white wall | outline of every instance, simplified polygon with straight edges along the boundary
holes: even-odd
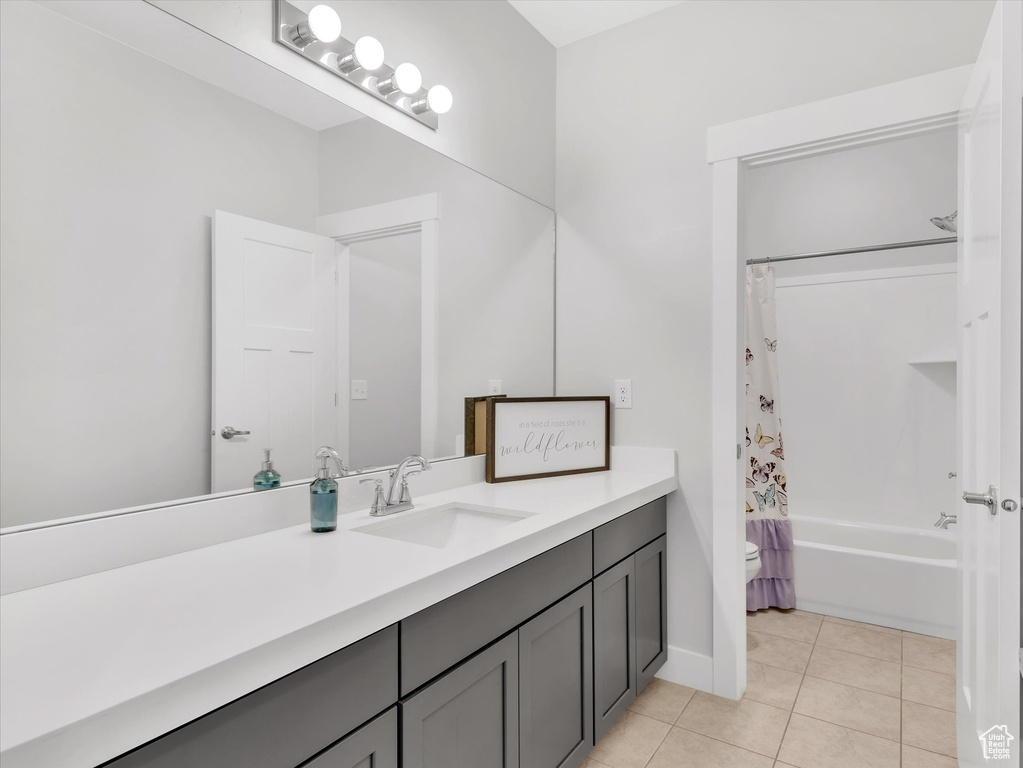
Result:
[[[421,237],[419,232],[353,244],[349,248],[350,378],[367,381],[367,399],[350,401],[349,466],[355,468],[397,464],[406,456],[420,452],[421,388]]]
[[[972,62],[991,11],[991,2],[704,2],[694,0],[566,47],[558,51],[557,143],[558,277],[558,393],[609,392],[614,378],[633,378],[634,408],[615,412],[615,443],[673,447],[679,454],[680,491],[669,504],[669,645],[696,654],[692,663],[705,664],[712,647],[710,448],[710,334],[711,172],[705,161],[705,133],[708,126]]]
[[[438,228],[438,402],[437,457],[454,454],[455,437],[464,431],[464,397],[485,395],[489,379],[502,380],[504,393],[515,397],[552,395],[554,358],[553,319],[554,284],[553,212],[530,199],[490,181],[393,132],[376,129],[370,121],[360,120],[321,132],[320,212],[324,215],[427,193],[438,193],[440,213]]]
[[[745,248],[748,258],[776,257],[781,255],[949,236],[930,222],[931,217],[949,215],[957,206],[957,134],[954,128],[937,132],[803,159],[752,168],[746,172],[744,191]],[[778,277],[956,262],[956,247],[951,244],[777,264]]]
[[[272,41],[272,0],[248,0],[241,2],[178,0],[149,0],[154,5],[317,88],[344,103],[490,177],[552,207],[554,199],[554,131],[555,49],[504,0],[430,0],[426,3],[403,0],[328,0],[341,16],[344,36],[351,41],[362,35],[376,36],[383,43],[390,65],[411,60],[421,68],[425,85],[444,83],[451,89],[456,103],[451,111],[442,117],[439,131],[430,129]],[[294,3],[302,8],[316,4],[307,0]]]
[[[926,528],[937,520],[939,511],[955,512],[955,482],[946,476],[956,468],[956,369],[949,363],[911,365],[911,361],[954,356],[956,341],[956,274],[952,273],[797,285],[777,288],[779,375],[790,514]]]
[[[0,155],[3,161],[0,188],[0,467],[2,526],[207,493],[209,489],[210,349],[210,211],[218,209],[310,230],[316,213],[318,144],[315,132],[208,85],[28,2],[0,2]],[[46,46],[41,47],[28,29],[47,29]],[[272,144],[290,147],[287,155],[266,152]]]

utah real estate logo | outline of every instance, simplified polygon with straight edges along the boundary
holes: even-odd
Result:
[[[984,759],[990,760],[1011,759],[1011,748],[1010,744],[1014,739],[1006,725],[998,725],[979,735],[982,746]]]

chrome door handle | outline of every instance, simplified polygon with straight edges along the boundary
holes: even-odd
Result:
[[[229,440],[237,436],[250,435],[250,430],[237,430],[231,426],[225,426],[221,431],[221,437],[226,440]]]
[[[965,502],[969,504],[975,504],[987,506],[990,514],[993,515],[997,514],[997,490],[992,484],[986,493],[979,493],[963,492],[962,496]]]

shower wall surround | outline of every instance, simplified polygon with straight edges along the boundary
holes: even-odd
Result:
[[[941,511],[953,512],[955,483],[947,475],[955,469],[956,367],[955,244],[841,256],[776,264],[779,377],[785,405],[785,451],[794,490],[789,499],[792,515],[916,527],[930,526]],[[929,218],[955,209],[957,161],[956,132],[946,131],[750,170],[746,217],[750,258],[940,236]]]

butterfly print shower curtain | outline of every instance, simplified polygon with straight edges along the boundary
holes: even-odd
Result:
[[[747,584],[747,610],[756,610],[772,607],[795,608],[792,524],[788,517],[788,502],[779,392],[774,271],[768,267],[747,267],[746,280],[746,507],[746,538],[759,547],[762,566],[758,576]]]

